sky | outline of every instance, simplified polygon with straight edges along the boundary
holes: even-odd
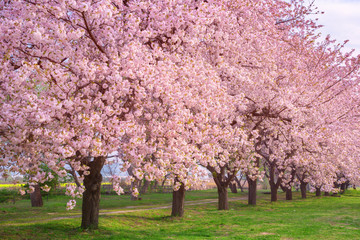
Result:
[[[324,37],[328,34],[330,34],[331,38],[335,39],[339,42],[342,42],[346,40],[350,40],[345,50],[350,50],[354,48],[356,50],[355,54],[360,54],[360,0],[315,0],[315,6],[317,6],[319,11],[324,11],[325,13],[316,17],[319,18],[318,23],[324,26],[320,31]]]

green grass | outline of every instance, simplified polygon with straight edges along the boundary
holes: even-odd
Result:
[[[246,206],[246,200],[236,201],[230,201],[230,211],[216,211],[216,203],[189,206],[185,207],[185,217],[181,219],[169,217],[171,209],[148,210],[100,216],[99,230],[91,232],[79,230],[80,218],[47,221],[42,223],[23,222],[18,211],[26,209],[20,207],[13,215],[13,221],[8,220],[4,222],[1,214],[1,222],[0,239],[148,239],[279,239],[360,239],[360,191],[353,190],[340,197],[324,197],[318,198],[311,194],[306,200],[299,199],[299,193],[294,193],[294,201],[284,201],[284,194],[279,194],[279,201],[275,203],[269,203],[269,195],[262,194],[257,206]],[[135,203],[142,207],[151,203],[160,204],[169,204],[171,200],[171,194],[150,194],[144,196],[142,201],[126,203],[126,196],[122,196],[119,205],[115,204],[113,196],[102,196],[102,209],[123,208]],[[195,191],[187,193],[189,200],[207,199],[216,197],[216,191]],[[45,201],[44,210],[37,210],[41,216],[45,214],[46,205],[61,200],[49,199],[49,203]],[[56,212],[55,216],[61,215],[62,211]]]
[[[77,199],[77,204],[74,210],[68,211],[66,209],[66,202],[70,199],[68,196],[60,195],[50,195],[49,197],[43,196],[44,205],[40,208],[32,208],[29,197],[28,196],[22,199],[18,199],[14,204],[10,201],[4,203],[0,203],[0,224],[19,223],[23,222],[24,223],[28,222],[29,218],[36,220],[44,220],[56,217],[61,217],[79,215],[81,214],[82,199]],[[172,193],[150,193],[141,196],[142,200],[136,201],[131,201],[129,195],[106,195],[102,194],[100,204],[100,208],[102,212],[118,210],[132,209],[133,208],[138,209],[145,208],[168,205],[171,204],[172,198]],[[185,201],[194,201],[204,199],[217,199],[217,192],[214,190],[206,190],[204,191],[190,191],[186,193]],[[229,193],[229,197],[237,197],[242,195],[236,194]],[[0,190],[0,197],[2,192]],[[21,196],[18,193],[17,196]]]

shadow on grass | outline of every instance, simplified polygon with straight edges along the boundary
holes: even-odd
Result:
[[[162,216],[153,216],[135,215],[126,214],[122,214],[120,215],[111,215],[101,216],[101,219],[105,219],[106,218],[110,219],[119,218],[124,218],[132,220],[138,220],[155,221],[165,221],[167,222],[175,220],[180,220],[183,218],[168,216],[170,215]]]
[[[71,238],[77,236],[83,232],[83,231],[80,227],[76,227],[76,224],[55,222],[48,222],[46,223],[41,223],[33,224],[18,226],[3,226],[0,231],[0,238],[3,239],[62,239]],[[80,223],[77,224],[80,226]]]

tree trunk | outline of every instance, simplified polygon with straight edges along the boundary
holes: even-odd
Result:
[[[301,195],[303,199],[306,199],[306,189],[307,183],[303,182],[300,183]]]
[[[217,173],[213,167],[208,166],[207,169],[212,173],[214,181],[217,187],[218,195],[218,210],[227,210],[229,209],[228,200],[228,190],[229,185],[233,179],[236,175],[236,171],[230,172],[231,171],[226,171],[226,166],[221,167],[220,169],[220,173]]]
[[[294,181],[294,180],[296,173],[295,167],[292,165],[291,177],[289,182],[288,183],[290,188],[287,188],[286,191],[286,200],[291,200],[293,199],[292,194],[292,187],[291,183],[295,182]]]
[[[144,182],[144,184],[141,189],[140,194],[145,194],[149,188],[150,184],[150,181],[149,181],[145,179]]]
[[[85,190],[83,194],[82,214],[82,218],[81,229],[97,229],[98,227],[99,208],[101,184],[102,180],[101,170],[105,162],[105,157],[101,156],[99,157],[95,157],[88,165],[90,168],[90,174],[84,177],[84,182]]]
[[[164,179],[162,182],[161,187],[163,188],[167,179],[166,175]]]
[[[173,191],[172,207],[172,211],[171,216],[176,217],[183,217],[184,213],[184,208],[185,192],[185,188],[183,183],[181,183],[181,185],[178,191]]]
[[[159,181],[155,180],[153,186],[153,188],[151,188],[157,192],[158,188],[157,190],[158,186],[158,182]]]
[[[345,193],[345,191],[347,187],[346,188],[346,183],[342,183],[340,186],[340,192],[341,194]]]
[[[324,192],[324,196],[330,196],[330,193],[328,192]]]
[[[277,193],[278,187],[277,189],[276,184],[272,183],[270,183],[271,193],[271,202],[276,202],[277,200]]]
[[[269,166],[269,181],[271,192],[271,202],[276,202],[277,200],[277,191],[281,183],[279,177],[276,182],[275,179],[275,167],[274,163],[271,163]]]
[[[239,179],[236,177],[234,177],[234,179],[238,185],[238,189],[239,187],[242,193],[243,191],[243,187],[241,183],[241,178]]]
[[[253,180],[251,178],[247,177],[248,187],[248,205],[256,205],[257,183],[257,179]]]
[[[227,210],[229,209],[228,202],[228,195],[227,186],[224,186],[220,185],[222,186],[217,186],[218,188],[218,209],[221,210]]]
[[[322,188],[318,187],[316,189],[316,195],[317,197],[321,196],[321,189]]]
[[[238,193],[237,190],[237,188],[236,183],[232,184],[234,183],[230,183],[229,185],[229,189],[230,188],[232,193]]]
[[[286,200],[292,200],[293,199],[292,196],[292,189],[291,188],[287,188],[286,191]]]
[[[32,207],[41,207],[43,206],[43,202],[41,193],[39,184],[37,184],[33,187],[35,188],[34,192],[30,194],[31,204]]]

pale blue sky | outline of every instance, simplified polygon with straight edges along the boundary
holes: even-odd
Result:
[[[332,38],[342,42],[345,40],[350,40],[350,41],[346,50],[349,50],[353,48],[356,49],[356,54],[360,54],[360,0],[315,0],[315,4],[320,10],[325,12],[325,14],[318,16],[320,24],[325,26],[320,30],[323,36],[330,34]]]

